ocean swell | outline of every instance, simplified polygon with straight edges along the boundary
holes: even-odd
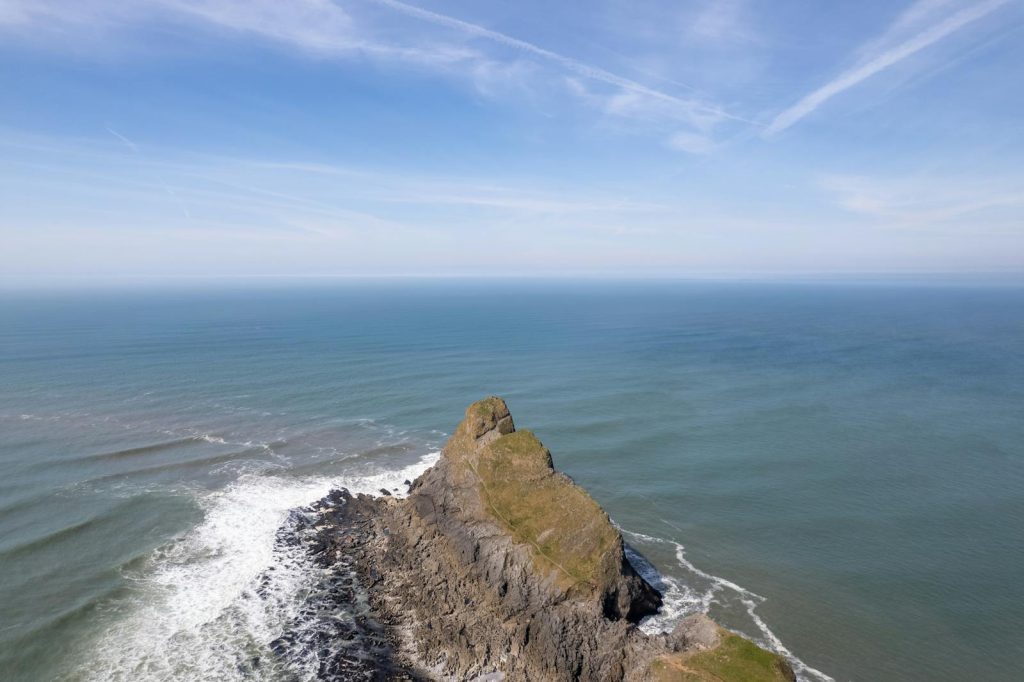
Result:
[[[317,651],[309,655],[275,655],[271,645],[285,633],[316,625],[302,623],[319,615],[308,607],[318,588],[322,572],[302,544],[281,536],[294,510],[318,499],[334,488],[344,487],[355,493],[378,494],[384,488],[399,496],[405,489],[403,481],[414,479],[436,461],[440,453],[432,452],[406,467],[389,471],[379,470],[345,476],[298,478],[247,473],[221,491],[209,493],[199,501],[205,512],[201,523],[179,538],[157,549],[141,566],[125,576],[131,586],[127,598],[112,604],[101,617],[107,619],[100,635],[85,645],[75,668],[66,672],[63,679],[139,681],[177,679],[257,680],[317,679]]]

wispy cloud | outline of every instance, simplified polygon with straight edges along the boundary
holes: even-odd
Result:
[[[746,0],[709,0],[688,27],[688,35],[695,39],[719,45],[723,43],[752,40],[754,35],[749,26],[746,17]]]
[[[348,13],[329,0],[292,0],[283,3],[240,0],[156,0],[155,5],[207,22],[237,31],[249,32],[283,42],[300,45],[312,50],[325,51],[356,49],[361,43],[353,30],[353,23]]]
[[[668,142],[669,146],[675,149],[693,154],[709,154],[717,149],[717,145],[710,137],[698,133],[686,132],[677,132],[669,137]]]
[[[135,143],[108,126],[104,129],[109,133],[119,140],[130,149],[134,152],[138,154],[138,147]]]
[[[702,116],[711,116],[719,118],[738,118],[713,105],[701,101],[673,95],[603,69],[503,33],[453,17],[424,9],[395,0],[370,0],[377,4],[388,7],[409,16],[459,31],[474,37],[481,38],[512,48],[554,64],[571,74],[619,88],[624,91],[672,105],[684,112]]]
[[[196,154],[131,138],[112,127],[93,139],[0,133],[0,253],[6,254],[3,278],[21,275],[56,277],[124,272],[156,274],[288,272],[445,272],[453,268],[506,271],[507,266],[535,268],[540,259],[574,253],[577,244],[634,243],[638,236],[651,240],[675,213],[671,207],[584,185],[551,188],[549,180],[497,176],[466,177],[324,163]],[[191,215],[183,216],[175,209],[187,203]],[[42,244],[61,245],[46,251]]]
[[[865,55],[860,63],[804,97],[795,104],[778,114],[765,130],[763,134],[768,137],[782,132],[813,112],[824,103],[835,96],[973,23],[1006,4],[1010,0],[988,0],[964,7],[896,45],[889,45],[887,40],[873,41],[870,53]],[[884,37],[901,33],[904,29],[934,16],[936,11],[949,5],[947,0],[923,0],[914,5],[898,19],[886,32]]]
[[[206,29],[246,34],[316,55],[342,59],[359,57],[402,62],[416,68],[436,68],[447,74],[457,74],[471,82],[485,96],[500,96],[503,85],[520,92],[533,80],[542,90],[558,83],[569,96],[579,94],[573,87],[565,87],[566,76],[586,80],[607,90],[598,97],[592,90],[581,100],[600,109],[600,113],[642,119],[656,116],[680,126],[706,127],[708,121],[746,120],[725,110],[705,97],[680,96],[530,42],[477,24],[395,0],[366,0],[370,4],[436,29],[429,31],[407,25],[398,31],[381,29],[381,16],[344,8],[328,0],[296,0],[284,3],[271,0],[153,0],[144,4],[120,3],[101,0],[82,0],[69,8],[55,0],[6,0],[0,13],[0,26],[17,27],[22,40],[31,35],[22,29],[31,23],[40,36],[54,30],[64,41],[67,37],[119,31],[131,25],[157,21],[189,22]],[[67,31],[69,27],[88,27],[88,31]],[[548,70],[526,66],[530,61],[543,66]],[[519,57],[501,53],[500,48],[511,50]]]
[[[339,49],[351,47],[356,41],[348,14],[329,0],[294,0],[288,3],[278,3],[260,0],[150,0],[145,3],[120,3],[107,0],[80,0],[74,3],[66,3],[53,0],[5,0],[0,15],[0,24],[15,25],[32,24],[37,31],[31,35],[41,38],[49,31],[78,26],[96,30],[113,30],[154,19],[192,18],[197,21],[235,31],[246,32],[312,49]],[[88,34],[61,34],[83,40]]]
[[[157,180],[164,191],[179,207],[183,215],[187,220],[191,220],[191,214],[188,208],[180,199],[175,191],[157,174]],[[141,152],[139,146],[134,142],[107,125],[104,129],[120,141],[131,150],[135,156],[141,158]]]
[[[835,197],[837,205],[845,211],[871,218],[889,226],[920,228],[954,224],[970,231],[984,225],[1003,223],[1020,227],[1020,210],[1024,205],[1024,179],[1008,177],[936,177],[932,176],[876,177],[857,175],[831,175],[822,179],[821,186]]]
[[[143,147],[109,126],[110,141],[0,134],[0,149],[5,149],[0,174],[15,183],[45,184],[54,195],[66,187],[60,210],[86,213],[94,206],[123,207],[126,224],[134,220],[141,204],[150,220],[187,227],[164,212],[168,198],[194,224],[225,222],[273,231],[276,225],[294,225],[335,221],[348,229],[436,229],[453,224],[454,216],[472,223],[587,219],[592,224],[611,226],[629,222],[628,216],[669,214],[670,207],[622,196],[612,197],[584,190],[554,192],[532,184],[497,177],[489,179],[427,174],[423,175],[332,164],[185,154],[158,147]]]
[[[250,37],[280,45],[313,56],[338,59],[362,57],[414,64],[419,67],[448,68],[454,64],[480,59],[479,53],[464,46],[426,39],[404,42],[378,39],[370,27],[354,20],[346,10],[330,0],[291,0],[287,2],[272,0],[151,0],[135,3],[106,0],[80,0],[73,4],[58,0],[4,0],[0,7],[0,30],[5,29],[18,41],[47,42],[62,49],[78,46],[112,48],[135,27],[161,24]]]

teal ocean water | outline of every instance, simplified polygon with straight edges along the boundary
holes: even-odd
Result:
[[[364,491],[398,487],[429,465],[468,403],[489,393],[505,396],[520,427],[532,428],[553,452],[555,463],[587,488],[661,574],[669,608],[643,627],[666,628],[682,614],[706,608],[724,624],[791,656],[804,680],[1019,680],[1024,641],[1024,289],[1010,286],[668,283],[479,282],[466,280],[382,282],[221,290],[0,294],[0,680],[303,679],[311,674],[308,660],[247,671],[240,661],[271,657],[267,644],[303,618],[315,569],[274,541],[290,510],[341,484]]]

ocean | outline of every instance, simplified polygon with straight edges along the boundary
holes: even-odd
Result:
[[[518,426],[531,429],[552,450],[555,466],[572,476],[608,511],[630,545],[656,567],[667,596],[666,610],[642,627],[667,629],[683,614],[707,609],[720,623],[789,656],[803,681],[1018,681],[1024,643],[1024,290],[1010,284],[553,281],[464,280],[356,281],[110,290],[0,292],[0,680],[309,679],[315,666],[305,659],[252,668],[245,661],[274,658],[269,643],[307,616],[318,574],[302,554],[276,540],[289,511],[341,485],[357,491],[397,490],[431,464],[468,403],[492,393],[506,398]]]

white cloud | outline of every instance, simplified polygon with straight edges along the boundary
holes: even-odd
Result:
[[[940,21],[944,12],[955,10],[958,4],[962,4],[964,0],[916,0],[903,10],[887,28],[882,34],[862,45],[857,51],[860,56],[859,63],[863,63],[872,59],[875,54],[911,38],[930,22]]]
[[[887,225],[902,227],[925,227],[951,224],[975,225],[979,216],[988,216],[980,224],[1013,224],[1023,227],[1021,211],[1024,206],[1024,179],[1005,177],[1001,178],[912,176],[900,177],[874,177],[855,175],[831,175],[822,179],[821,186],[835,197],[836,204],[845,211],[868,217]]]
[[[703,98],[677,96],[588,63],[495,30],[395,0],[369,0],[401,16],[449,31],[429,32],[404,27],[399,31],[380,31],[379,19],[361,15],[359,20],[330,0],[151,0],[145,3],[121,3],[110,0],[84,0],[70,5],[56,0],[7,0],[0,12],[0,26],[16,29],[21,39],[42,39],[47,32],[56,30],[62,43],[70,36],[85,41],[83,34],[112,33],[137,24],[165,21],[188,21],[201,27],[248,34],[314,54],[342,58],[361,56],[402,62],[416,68],[431,67],[466,78],[484,95],[500,96],[504,87],[512,91],[528,88],[527,77],[541,83],[537,90],[566,80],[557,73],[583,79],[610,90],[600,108],[605,114],[608,101],[629,100],[629,106],[621,106],[615,115],[645,117],[653,114],[681,121],[739,119]],[[467,38],[515,51],[549,68],[549,73],[530,68],[520,57],[510,58],[494,50],[475,49],[464,44]],[[23,29],[29,24],[35,29],[31,34]]]
[[[679,132],[672,135],[668,140],[669,146],[675,149],[693,154],[708,154],[712,152],[717,148],[717,144],[709,137],[698,133],[686,132]]]
[[[113,30],[144,21],[190,18],[199,22],[235,31],[246,32],[313,50],[330,50],[349,49],[357,42],[352,31],[352,23],[346,12],[328,0],[293,0],[287,4],[265,0],[153,0],[143,3],[121,3],[102,0],[81,0],[71,3],[48,0],[5,0],[0,13],[0,24],[32,24],[41,34],[70,27],[82,27],[95,30]],[[80,31],[76,37],[85,39]]]
[[[635,99],[642,98],[676,111],[683,117],[737,118],[715,105],[696,99],[686,98],[673,95],[603,69],[534,44],[485,27],[394,0],[371,0],[376,3],[417,19],[459,31],[473,37],[484,39],[517,50],[555,65],[572,75],[614,87]]]
[[[0,136],[0,149],[4,150],[0,173],[11,188],[23,182],[46,187],[50,196],[61,195],[63,200],[46,211],[28,201],[9,210],[44,216],[54,213],[80,213],[84,225],[88,214],[99,206],[106,222],[123,220],[126,226],[143,214],[148,220],[187,227],[179,219],[183,211],[194,224],[220,223],[274,230],[276,225],[332,221],[352,228],[404,229],[457,215],[477,224],[502,220],[529,220],[597,216],[614,223],[628,216],[664,214],[670,210],[666,206],[588,191],[554,191],[528,183],[507,180],[437,175],[421,175],[324,164],[185,154],[162,148],[139,144],[110,127],[109,141],[30,136]]]
[[[344,10],[328,0],[290,0],[286,2],[253,2],[249,0],[156,0],[155,4],[180,13],[236,31],[249,32],[279,41],[299,45],[307,49],[318,51],[328,51],[350,49],[358,46],[360,41],[355,37],[352,20]]]
[[[669,148],[696,154],[710,154],[720,146],[714,142],[713,131],[723,122],[722,118],[711,113],[679,108],[668,102],[655,101],[633,92],[621,91],[606,93],[588,88],[586,83],[576,78],[566,78],[566,87],[578,98],[605,114],[605,122],[610,128],[633,134],[654,134],[665,136]],[[680,131],[681,125],[688,127]]]
[[[831,98],[960,30],[1006,4],[1010,0],[986,0],[963,8],[913,35],[899,44],[882,47],[881,43],[875,42],[876,49],[863,57],[860,64],[844,72],[831,81],[808,94],[792,106],[778,114],[762,134],[766,136],[774,135],[790,127],[814,111]],[[936,10],[949,4],[941,0],[930,0],[923,3],[918,3],[896,21],[885,35],[899,34],[910,25],[926,18],[931,18]]]
[[[735,41],[746,41],[751,39],[753,35],[749,27],[746,17],[746,0],[708,0],[689,26],[687,32],[690,37],[706,42],[718,44]]]

